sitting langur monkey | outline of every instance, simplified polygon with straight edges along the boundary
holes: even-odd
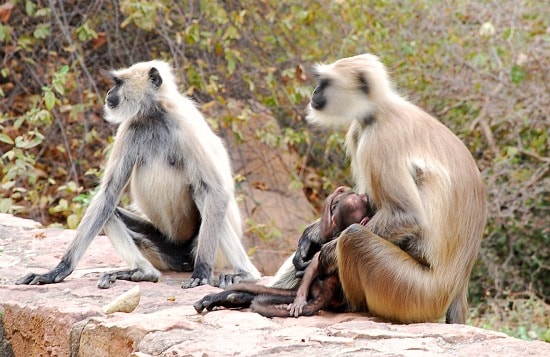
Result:
[[[405,323],[434,321],[446,314],[446,323],[464,323],[467,315],[467,294],[469,277],[478,253],[486,220],[486,195],[481,176],[474,160],[464,144],[443,124],[399,95],[393,90],[385,68],[375,55],[366,54],[339,60],[331,64],[317,66],[318,83],[312,95],[308,116],[310,122],[329,127],[349,126],[346,143],[357,192],[366,193],[376,213],[364,226],[353,224],[336,239],[322,246],[319,258],[320,269],[329,273],[337,271],[346,300],[354,311],[367,311],[386,320]],[[295,256],[300,256],[300,246]]]
[[[75,237],[57,267],[44,274],[30,274],[18,280],[17,284],[46,284],[60,282],[73,271],[94,237],[103,229],[117,251],[126,261],[132,269],[104,274],[97,283],[100,288],[107,288],[118,279],[137,281],[158,281],[160,274],[159,270],[193,271],[191,278],[183,283],[183,289],[213,282],[212,274],[218,252],[234,269],[236,274],[222,274],[216,284],[223,287],[241,281],[256,281],[260,275],[249,259],[241,243],[242,229],[240,216],[234,195],[234,186],[228,154],[220,138],[214,134],[193,102],[179,93],[170,65],[161,61],[136,63],[129,68],[110,72],[115,86],[106,94],[105,120],[119,125],[113,147],[99,188],[84,216]],[[116,207],[126,185],[130,186],[136,213]]]
[[[320,246],[312,252],[313,256],[304,256],[305,259],[311,259],[306,269],[298,289],[282,289],[249,283],[242,283],[234,285],[224,292],[209,295],[200,300],[194,305],[197,311],[201,312],[205,309],[210,310],[217,306],[231,307],[246,307],[267,317],[309,316],[322,309],[341,310],[345,307],[341,287],[336,273],[327,274],[319,268],[318,259]],[[321,245],[334,239],[345,229],[354,223],[365,225],[373,214],[366,195],[348,191],[343,187],[339,187],[326,199],[320,221],[321,241],[315,243]],[[307,232],[303,233],[300,242],[304,239],[309,241]]]

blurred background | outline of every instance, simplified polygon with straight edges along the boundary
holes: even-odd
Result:
[[[337,185],[353,185],[343,145],[344,131],[319,130],[305,123],[305,109],[314,85],[312,65],[366,52],[377,54],[387,66],[399,92],[441,120],[463,140],[475,158],[488,188],[489,218],[480,255],[470,285],[470,324],[498,330],[520,338],[550,341],[550,235],[549,225],[550,7],[544,1],[442,1],[434,0],[398,1],[320,0],[312,2],[281,0],[176,1],[110,0],[23,1],[9,0],[0,6],[0,154],[1,166],[0,211],[50,224],[75,229],[96,187],[116,128],[100,119],[104,96],[111,84],[102,71],[125,67],[139,61],[161,58],[174,64],[181,91],[196,100],[213,128],[227,143],[234,165],[238,197],[246,227],[245,243],[255,263],[265,274],[272,274],[293,249],[302,229],[317,216],[324,199]]]

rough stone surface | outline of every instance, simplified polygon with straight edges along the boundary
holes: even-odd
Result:
[[[40,228],[36,223],[0,214],[0,356],[211,356],[434,356],[550,356],[550,344],[538,341],[528,342],[509,337],[504,334],[463,325],[427,324],[398,325],[379,322],[372,318],[357,314],[335,314],[323,312],[313,317],[267,319],[251,312],[220,310],[198,315],[191,305],[205,294],[220,291],[216,287],[206,286],[184,290],[179,285],[189,274],[165,273],[159,283],[117,281],[111,289],[101,290],[95,286],[101,272],[122,267],[123,263],[119,260],[105,237],[96,238],[75,272],[62,283],[44,286],[18,286],[13,284],[16,279],[30,271],[45,271],[55,265],[72,237],[75,231]],[[141,288],[141,301],[132,313],[117,312],[107,316],[101,308],[113,299],[137,285]]]

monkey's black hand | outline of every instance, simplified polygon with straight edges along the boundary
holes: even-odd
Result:
[[[303,233],[299,240],[297,249],[293,259],[293,263],[297,271],[296,275],[299,276],[303,275],[304,270],[306,269],[315,253],[319,251],[321,247],[321,225],[320,221],[316,221],[306,228]]]
[[[196,263],[192,274],[190,278],[182,283],[182,288],[184,289],[193,288],[201,285],[205,285],[210,283],[210,279],[212,275],[212,268],[205,263]]]
[[[49,284],[61,282],[67,276],[72,273],[72,269],[70,268],[70,264],[64,261],[61,261],[56,268],[44,274],[40,274],[30,273],[19,279],[14,283],[17,285],[30,285]]]
[[[110,273],[106,273],[98,280],[97,285],[100,288],[105,289],[110,288],[112,283],[113,283],[117,280],[140,281],[146,281],[157,282],[160,276],[160,272],[155,269],[138,268],[130,270],[117,271]]]
[[[252,301],[256,295],[250,293],[231,290],[227,290],[219,293],[207,295],[195,303],[194,307],[197,312],[200,313],[205,309],[210,312],[214,308],[219,306],[229,308],[244,308],[249,307]]]

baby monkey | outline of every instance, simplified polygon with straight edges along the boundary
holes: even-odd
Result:
[[[321,221],[321,241],[318,246],[309,246],[304,250],[303,244],[310,241],[307,237],[308,232],[304,232],[298,244],[301,249],[306,255],[302,261],[310,262],[305,269],[300,285],[297,290],[280,289],[252,283],[241,283],[232,285],[228,290],[215,294],[206,295],[194,305],[197,312],[201,312],[205,309],[210,310],[217,306],[221,306],[229,308],[243,308],[250,307],[252,311],[268,317],[310,316],[322,309],[337,311],[345,308],[344,298],[337,272],[325,272],[319,260],[319,255],[322,245],[338,237],[343,230],[355,223],[365,225],[373,214],[366,195],[356,193],[343,187],[339,187],[328,196],[323,206]]]

